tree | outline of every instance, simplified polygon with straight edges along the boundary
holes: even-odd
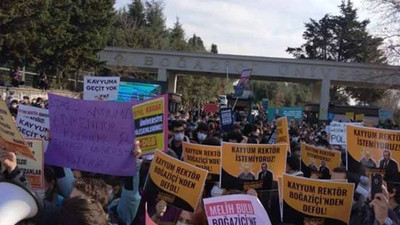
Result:
[[[132,19],[136,26],[141,27],[143,27],[146,23],[145,16],[146,18],[145,12],[145,8],[141,0],[133,0],[132,4],[128,5],[128,14],[131,19]]]
[[[382,50],[379,48],[382,43],[383,39],[374,37],[367,32],[366,27],[369,23],[369,20],[357,21],[357,10],[353,8],[351,1],[342,1],[340,7],[340,15],[336,16],[326,15],[318,22],[310,18],[310,22],[305,24],[306,30],[302,36],[307,42],[300,47],[293,48],[289,47],[286,51],[297,58],[337,61],[344,62],[357,62],[381,64],[385,62],[386,59]],[[345,93],[350,97],[355,99],[362,104],[370,104],[380,99],[384,96],[385,92],[381,90],[377,90],[366,88],[345,87],[343,93],[339,90],[343,87],[334,86],[331,94],[331,100],[335,103],[341,103],[349,97],[343,96],[335,96]],[[334,102],[339,99],[341,102]]]
[[[37,51],[40,47],[41,42],[37,42],[37,37],[41,35],[38,31],[39,25],[44,21],[45,17],[44,13],[45,13],[48,7],[48,0],[42,0],[18,1],[10,0],[2,0],[0,3],[0,64],[8,63],[14,66],[22,66],[41,61],[33,52]]]
[[[213,43],[211,46],[211,53],[213,53],[218,54],[218,50],[217,45]]]
[[[145,6],[146,27],[146,31],[149,35],[147,44],[145,46],[146,48],[157,49],[166,49],[168,45],[168,33],[166,27],[165,20],[165,16],[163,12],[164,8],[164,2],[157,0],[146,1]]]
[[[185,40],[185,33],[182,27],[182,25],[179,21],[179,18],[177,18],[173,28],[171,30],[169,34],[169,48],[173,49],[174,50],[183,51],[188,49],[188,45]]]
[[[204,46],[204,44],[201,38],[202,37],[196,36],[194,33],[193,35],[188,41],[188,43],[191,47],[192,51],[199,52],[206,52],[206,50]]]

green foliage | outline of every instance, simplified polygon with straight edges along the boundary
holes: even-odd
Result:
[[[367,32],[366,28],[369,23],[369,20],[358,21],[357,14],[357,10],[353,8],[351,1],[343,2],[340,7],[340,15],[336,16],[326,15],[318,21],[310,19],[310,22],[305,24],[306,30],[303,34],[303,38],[307,41],[300,47],[288,47],[286,51],[297,58],[337,61],[344,62],[353,62],[373,63],[378,64],[385,63],[386,59],[383,52],[379,48],[383,41],[381,38],[374,37]],[[350,98],[353,98],[361,104],[367,105],[377,101],[385,96],[385,91],[367,88],[344,87],[344,89],[334,86],[331,92],[331,102],[338,104],[348,104]]]
[[[279,82],[257,81],[250,81],[250,86],[252,87],[255,97],[255,101],[259,102],[264,98],[269,99],[272,105],[280,107],[285,106],[292,106],[299,105],[303,103],[311,100],[311,86],[303,84],[287,83]]]

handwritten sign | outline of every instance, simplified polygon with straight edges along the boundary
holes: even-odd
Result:
[[[168,112],[168,100],[167,95],[162,95],[162,96],[154,98],[150,100],[142,102],[133,106],[132,111],[134,119],[135,127],[135,134],[136,140],[140,142],[140,145],[144,154],[153,153],[158,150],[166,150],[168,145],[168,124],[167,120]]]
[[[43,139],[27,138],[27,143],[34,155],[36,160],[33,160],[25,157],[17,156],[17,162],[18,166],[25,174],[31,185],[33,189],[45,189],[44,178],[44,164]]]
[[[13,121],[12,117],[6,104],[4,101],[0,100],[0,147],[8,151],[15,152],[16,154],[25,156],[29,158],[34,159],[34,155],[30,150],[26,142],[19,132],[18,129]]]
[[[112,101],[117,100],[118,96],[118,89],[120,81],[120,77],[101,77],[85,76],[84,79],[84,94],[83,99],[86,100],[93,100]]]
[[[134,128],[131,112],[131,103],[121,103],[97,101],[89,101],[74,99],[58,96],[53,94],[49,94],[50,127],[51,137],[51,141],[45,156],[46,164],[53,165],[86,171],[121,176],[131,176],[135,174],[136,165],[136,160],[131,154],[134,143],[134,136],[133,132]]]
[[[237,194],[203,199],[205,211],[207,216],[208,222],[209,225],[218,224],[258,224],[271,225],[271,223],[267,213],[260,201],[254,196],[241,194]]]

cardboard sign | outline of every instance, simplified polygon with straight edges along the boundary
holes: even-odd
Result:
[[[18,110],[17,120],[22,117],[29,118],[29,119],[39,123],[44,124],[44,126],[49,127],[50,121],[49,113],[48,109],[44,109],[36,107],[24,105],[19,105]]]
[[[318,172],[323,179],[330,179],[333,169],[340,166],[341,160],[341,152],[334,150],[329,150],[316,147],[308,144],[302,143],[301,146],[301,169],[305,177],[310,177],[311,172]]]
[[[132,110],[135,126],[135,132],[136,140],[140,142],[140,144],[143,154],[153,153],[158,150],[163,151],[167,149],[168,143],[168,99],[167,95],[164,95],[145,101],[133,106]]]
[[[326,180],[316,180],[283,174],[283,222],[298,225],[310,224],[329,225],[334,224],[341,225],[345,225],[349,223],[352,205],[354,189],[354,184],[334,182]]]
[[[276,120],[276,143],[279,144],[286,144],[288,148],[287,150],[290,152],[290,139],[288,129],[288,122],[286,117],[282,117]]]
[[[286,168],[286,164],[287,146],[283,144],[270,145],[260,144],[248,144],[228,143],[224,142],[222,145],[221,164],[221,173],[220,180],[222,188],[236,189],[241,190],[247,190],[251,188],[258,190],[267,190],[271,188],[274,182],[277,182],[278,176],[285,172]]]
[[[25,174],[30,184],[33,189],[45,189],[44,176],[44,160],[43,143],[43,139],[27,138],[26,141],[31,150],[34,155],[36,160],[34,160],[19,156],[17,156],[17,162],[18,166]]]
[[[219,108],[217,104],[204,104],[204,109],[205,113],[214,113],[218,112]]]
[[[241,194],[237,194],[203,199],[205,211],[207,216],[208,224],[212,225],[237,224],[256,224],[271,225],[269,217],[260,201],[254,196]]]
[[[347,141],[346,134],[346,125],[348,124],[352,124],[357,126],[361,126],[364,124],[362,123],[347,123],[332,121],[330,124],[330,131],[329,129],[330,135],[330,144],[335,145],[346,145]]]
[[[252,72],[252,69],[243,69],[241,73],[241,78],[240,76],[239,81],[235,88],[235,90],[234,97],[237,98],[243,95],[244,91],[246,87]]]
[[[31,159],[35,159],[33,154],[27,144],[25,140],[21,135],[13,120],[13,119],[5,102],[0,99],[0,147],[8,151],[14,152],[18,155],[22,155]]]
[[[157,199],[163,200],[169,204],[176,207],[190,212],[194,212],[202,195],[206,178],[208,173],[207,171],[176,159],[158,150],[155,154],[149,170],[149,174],[145,186],[145,191],[153,196]]]
[[[49,94],[50,129],[51,139],[45,157],[46,164],[53,165],[91,172],[121,176],[134,176],[136,168],[136,159],[131,154],[134,144],[134,127],[130,103],[121,103],[98,101],[90,101],[68,98],[55,95]]]
[[[220,117],[221,130],[225,132],[229,132],[233,130],[234,126],[234,124],[232,110],[231,108],[221,108],[219,113]]]
[[[367,170],[376,168],[385,170],[386,176],[385,174],[386,180],[399,181],[399,172],[400,172],[398,163],[400,162],[400,131],[389,130],[373,128],[347,125],[347,139],[348,161],[348,171],[359,174],[363,174],[367,172]]]
[[[84,79],[84,92],[83,99],[86,100],[91,100],[112,101],[117,100],[118,96],[118,89],[120,81],[120,77],[101,77],[85,76]]]
[[[209,171],[209,174],[207,180],[219,181],[220,168],[221,148],[220,146],[216,146],[202,145],[194,144],[183,142],[183,160],[190,164]]]
[[[49,123],[46,122],[44,123],[37,122],[37,120],[35,120],[35,117],[31,117],[19,116],[19,114],[16,121],[16,125],[17,125],[19,130],[23,137],[28,138],[39,138],[43,140],[43,146],[45,153],[46,151],[48,146],[49,140]]]

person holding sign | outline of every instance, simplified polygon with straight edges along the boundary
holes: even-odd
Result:
[[[15,153],[6,151],[0,150],[0,160],[1,164],[0,167],[0,171],[3,171],[4,168],[4,172],[0,173],[0,180],[10,180],[15,182],[22,186],[26,187],[30,190],[30,185],[22,170],[17,166],[17,159]]]

